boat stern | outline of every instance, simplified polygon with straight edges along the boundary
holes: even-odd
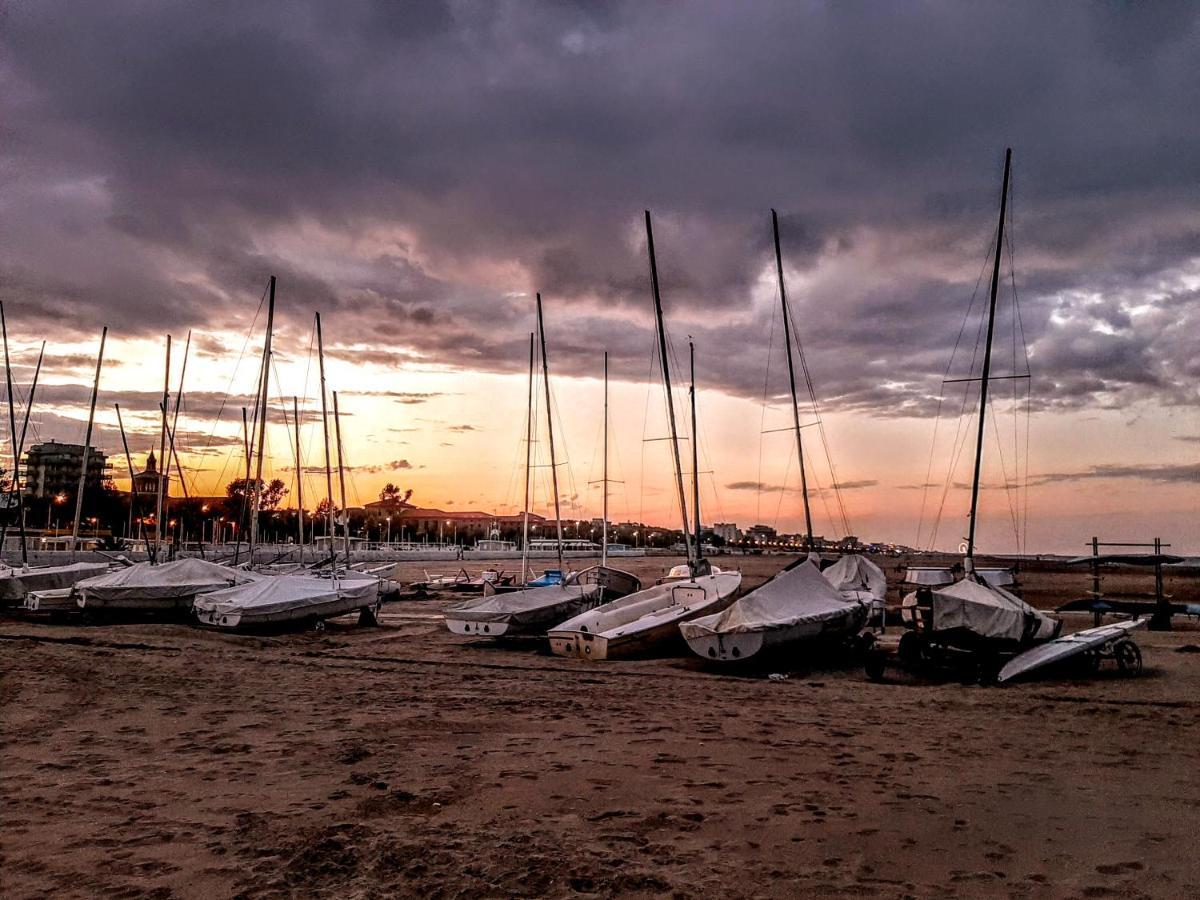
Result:
[[[489,621],[475,621],[452,617],[448,615],[445,620],[446,626],[450,632],[457,635],[494,638],[503,636],[509,632],[510,626],[507,622]]]
[[[590,660],[602,660],[607,658],[608,643],[605,637],[586,631],[550,631],[549,636],[551,650],[555,655],[571,658]]]
[[[755,656],[762,649],[764,638],[762,631],[724,634],[705,634],[686,638],[689,648],[700,657],[709,660],[721,662],[739,662]]]

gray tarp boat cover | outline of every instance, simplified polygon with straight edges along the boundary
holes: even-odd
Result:
[[[1018,641],[1031,640],[1046,640],[1053,637],[1060,626],[1059,622],[1045,615],[1007,591],[972,579],[965,579],[952,585],[932,591],[932,627],[935,632],[963,629],[982,638]]]
[[[236,614],[243,616],[271,616],[305,609],[341,599],[373,600],[378,591],[379,578],[352,572],[348,577],[334,579],[303,575],[285,575],[262,577],[253,581],[210,593],[198,598],[193,606],[197,613],[214,613],[218,616]]]
[[[139,563],[78,582],[77,587],[86,599],[113,601],[145,599],[162,599],[193,596],[258,579],[259,575],[195,558],[188,558],[157,565]]]
[[[475,622],[503,622],[522,625],[534,625],[545,622],[556,624],[576,614],[581,604],[595,598],[601,590],[600,584],[572,584],[554,585],[483,597],[449,607],[444,611],[447,618]]]
[[[809,622],[814,623],[835,619],[862,608],[858,601],[844,597],[836,590],[810,560],[805,561],[786,569],[756,589],[741,597],[722,612],[680,624],[680,628],[685,638],[696,638],[708,635],[765,631]]]
[[[842,557],[821,573],[838,592],[854,592],[860,595],[859,599],[885,600],[886,594],[886,576],[879,566],[862,556],[855,554]]]
[[[24,568],[0,568],[0,601],[9,600],[20,600],[31,591],[52,590],[71,587],[81,580],[95,577],[105,572],[108,568],[108,563],[80,562],[59,566]]]
[[[950,585],[954,580],[954,576],[950,569],[942,567],[924,567],[908,566],[905,573],[904,583],[928,586]]]

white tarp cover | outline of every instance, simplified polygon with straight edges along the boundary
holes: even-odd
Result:
[[[932,625],[934,632],[963,629],[982,638],[1020,641],[1026,638],[1039,640],[1052,638],[1059,624],[1009,592],[971,579],[965,579],[952,585],[932,591]],[[1037,623],[1031,634],[1027,634],[1026,625],[1028,616],[1033,616]]]
[[[601,590],[600,584],[553,585],[482,597],[448,607],[445,612],[447,618],[475,622],[506,622],[511,624],[534,625],[546,622],[555,624],[575,614],[584,602],[594,599]]]
[[[758,588],[744,595],[722,612],[680,624],[684,638],[697,638],[707,635],[766,631],[807,622],[815,623],[842,617],[861,608],[858,601],[845,598],[836,590],[811,561],[806,560],[792,568],[786,569]]]
[[[932,586],[948,585],[954,582],[954,575],[948,568],[930,567],[910,567],[906,569],[904,580],[905,584],[914,584]]]
[[[0,600],[21,600],[27,593],[37,590],[52,590],[70,587],[83,579],[94,577],[108,570],[108,563],[78,562],[66,565],[28,568],[0,568]]]
[[[881,567],[862,556],[854,554],[842,557],[821,573],[834,588],[841,592],[860,592],[864,595],[862,599],[869,597],[876,600],[884,600],[886,596],[886,577]]]
[[[77,587],[86,599],[110,601],[145,599],[161,599],[192,596],[255,580],[262,576],[195,558],[188,558],[157,565],[139,563],[78,582]]]
[[[214,613],[218,616],[231,614],[268,616],[305,609],[341,599],[360,599],[368,603],[374,600],[379,588],[379,578],[353,573],[349,577],[337,579],[298,575],[283,575],[261,578],[251,582],[213,592],[197,598],[194,608],[197,613]]]

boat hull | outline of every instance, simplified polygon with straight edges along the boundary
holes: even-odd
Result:
[[[555,655],[594,661],[661,654],[675,647],[683,649],[683,641],[678,625],[692,619],[721,612],[735,600],[741,583],[741,573],[726,572],[700,578],[690,582],[661,584],[624,598],[562,623],[549,631],[550,648]]]
[[[835,621],[803,622],[759,631],[700,635],[685,638],[690,649],[704,659],[717,663],[744,663],[750,660],[758,661],[769,657],[773,660],[785,658],[797,662],[819,646],[827,646],[853,637],[861,631],[866,622],[866,607],[858,610],[848,609],[847,615]]]

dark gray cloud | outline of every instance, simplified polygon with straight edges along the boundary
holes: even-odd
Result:
[[[645,378],[650,302],[640,211],[653,208],[664,299],[677,337],[696,336],[703,383],[747,397],[762,395],[765,339],[771,333],[769,206],[779,207],[797,322],[825,406],[892,416],[930,414],[993,228],[1001,148],[1015,146],[1014,249],[1038,409],[1074,409],[1131,402],[1198,405],[1200,306],[1194,283],[1200,263],[1200,120],[1194,115],[1200,11],[1192,4],[793,5],[763,4],[354,3],[20,4],[7,9],[0,62],[0,114],[6,187],[0,207],[0,290],[15,330],[26,335],[93,334],[103,322],[125,336],[196,327],[199,353],[235,353],[201,331],[246,331],[270,272],[279,275],[280,352],[306,352],[314,308],[323,310],[330,355],[386,368],[417,360],[510,373],[524,370],[533,290],[544,291],[555,372],[594,375],[604,347],[619,378]]]

